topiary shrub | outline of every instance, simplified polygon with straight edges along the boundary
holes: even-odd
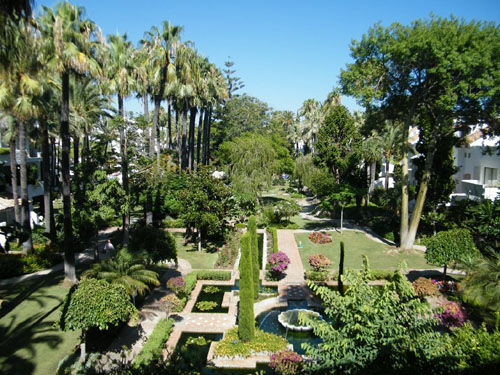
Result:
[[[413,289],[414,287],[415,292],[418,297],[423,298],[427,296],[434,296],[438,294],[438,289],[435,283],[431,280],[427,278],[423,277],[420,277],[412,283]]]
[[[309,257],[309,263],[312,268],[317,272],[320,272],[325,270],[331,263],[330,259],[324,255],[322,254],[315,254]]]
[[[186,284],[186,283],[181,275],[177,277],[171,278],[167,281],[166,286],[169,289],[173,291],[176,295],[180,295],[184,291]]]
[[[257,298],[258,296],[260,284],[260,266],[258,246],[257,229],[256,219],[255,216],[251,216],[248,221],[248,232],[250,236],[252,259],[253,285],[254,283],[254,298]]]
[[[178,312],[182,311],[183,308],[185,303],[181,300],[174,294],[170,294],[160,299],[161,306],[166,309],[167,314],[167,318],[171,312]]]
[[[283,252],[279,251],[280,252],[272,254],[268,261],[270,273],[271,278],[275,279],[279,279],[287,268],[290,263],[289,257]]]
[[[254,315],[254,290],[252,264],[251,241],[250,233],[246,232],[241,239],[241,258],[239,267],[240,275],[240,296],[238,322],[238,335],[241,340],[245,342],[251,341],[254,337],[255,324]]]
[[[467,319],[467,315],[461,304],[458,302],[449,301],[442,304],[443,311],[437,313],[436,316],[441,322],[444,325],[449,328],[457,327],[461,327],[466,320]]]
[[[307,270],[309,271],[305,271],[305,278],[306,280],[323,282],[326,281],[328,281],[330,278],[329,273],[326,271],[319,272],[315,271],[313,271]]]
[[[277,228],[273,227],[271,228],[273,239],[273,253],[277,253],[279,251],[278,248]]]
[[[231,271],[215,271],[205,270],[201,270],[199,271],[195,271],[197,276],[197,280],[219,280],[226,281],[231,279]]]
[[[283,350],[275,353],[271,356],[271,360],[269,365],[273,370],[279,374],[284,375],[294,375],[302,373],[303,367],[303,360],[302,356],[290,350]]]

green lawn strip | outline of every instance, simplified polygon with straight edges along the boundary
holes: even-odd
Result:
[[[340,241],[344,241],[345,245],[345,268],[360,269],[362,266],[362,256],[367,255],[372,269],[396,269],[401,261],[405,260],[409,268],[424,269],[435,268],[426,262],[423,252],[407,253],[396,253],[394,248],[375,241],[371,239],[363,233],[359,232],[346,230],[341,234],[335,231],[329,232],[332,236],[333,242],[325,244],[315,244],[309,238],[309,233],[298,233],[294,235],[297,242],[302,241],[303,248],[299,250],[303,264],[306,270],[311,270],[308,260],[311,255],[320,253],[328,257],[332,261],[331,270],[337,270],[338,268],[340,253]]]
[[[184,233],[172,233],[176,241],[177,251],[177,256],[188,261],[191,265],[193,269],[213,269],[218,257],[218,251],[208,252],[206,247],[202,247],[202,251],[200,252],[197,251],[197,245],[193,243],[184,244]]]
[[[69,331],[65,332],[53,327],[54,322],[58,320],[60,313],[59,308],[69,288],[61,286],[64,275],[60,272],[29,281],[0,287],[0,293],[9,303],[0,312],[0,329],[1,333],[0,354],[0,373],[11,374],[54,374],[59,361],[73,352],[79,341],[80,331]]]

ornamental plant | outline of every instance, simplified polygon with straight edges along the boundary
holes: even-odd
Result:
[[[332,242],[332,240],[331,235],[325,232],[314,232],[309,235],[309,239],[313,242],[317,244],[324,244]]]
[[[213,310],[216,306],[217,308],[217,303],[214,301],[201,301],[196,303],[196,307],[201,311],[208,311]]]
[[[440,320],[442,324],[449,328],[456,327],[461,327],[466,320],[467,319],[467,315],[460,302],[448,301],[441,306],[445,309],[443,311],[436,314],[436,317]]]
[[[275,353],[271,356],[270,367],[279,374],[284,375],[293,375],[301,373],[303,368],[303,360],[302,356],[292,351],[288,350],[283,350]]]
[[[315,254],[311,256],[310,255],[309,262],[310,266],[317,272],[320,272],[325,270],[331,263],[330,259],[324,255],[322,254]]]
[[[413,289],[414,287],[415,292],[418,297],[423,298],[427,296],[433,296],[437,295],[438,291],[438,287],[434,281],[424,277],[420,277],[412,283]]]
[[[168,289],[172,290],[178,296],[184,291],[186,283],[181,275],[177,277],[171,278],[168,280],[166,285]]]
[[[252,266],[251,239],[250,235],[247,231],[241,238],[241,256],[239,268],[240,274],[240,296],[238,322],[238,335],[239,339],[245,342],[251,341],[254,337],[255,333],[254,304],[254,290]]]
[[[167,313],[167,317],[169,316],[170,312],[176,312],[180,311],[183,307],[183,302],[174,294],[170,294],[160,299],[161,306],[165,309]]]
[[[287,268],[290,263],[290,259],[289,258],[284,252],[280,251],[277,253],[272,254],[268,261],[270,267],[270,271],[273,278],[279,278]]]

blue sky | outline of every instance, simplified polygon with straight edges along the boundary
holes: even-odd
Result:
[[[500,0],[457,0],[383,1],[365,0],[351,1],[329,0],[289,1],[231,0],[186,0],[180,1],[162,0],[74,0],[71,2],[86,7],[86,16],[98,24],[105,34],[126,33],[133,43],[137,44],[147,30],[165,20],[184,27],[181,40],[191,40],[199,52],[221,68],[230,56],[236,70],[246,85],[243,91],[266,102],[275,109],[296,111],[307,97],[323,100],[337,83],[340,70],[351,61],[349,47],[353,39],[359,40],[369,27],[378,22],[386,26],[394,22],[408,24],[419,18],[428,18],[430,14],[446,17],[452,15],[469,20],[493,21],[500,24]],[[133,100],[128,100],[126,110],[142,111],[141,105]],[[35,0],[35,6],[45,5],[52,6],[58,1],[44,0]],[[351,109],[357,108],[352,98],[343,98],[343,103]]]

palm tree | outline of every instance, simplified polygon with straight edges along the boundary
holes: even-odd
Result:
[[[127,40],[126,34],[122,35],[118,34],[109,36],[110,46],[109,65],[107,71],[111,91],[117,93],[118,105],[120,144],[122,185],[128,200],[129,193],[128,158],[127,153],[126,125],[123,101],[124,98],[129,95],[130,91],[133,86],[133,79],[134,61],[132,58],[135,52],[131,42]],[[129,244],[129,234],[130,214],[127,212],[123,214],[123,242],[125,246]]]
[[[390,123],[391,122],[386,122],[381,134],[374,133],[374,135],[378,140],[379,147],[381,148],[384,157],[385,165],[385,190],[388,190],[389,184],[389,166],[392,161],[397,149],[401,142],[402,132],[401,128]]]
[[[17,133],[19,138],[20,166],[21,210],[21,222],[23,230],[23,250],[26,254],[33,250],[32,242],[28,189],[26,156],[27,152],[26,146],[28,142],[26,136],[27,124],[39,114],[40,108],[40,99],[42,92],[42,86],[40,82],[41,66],[40,59],[31,51],[39,49],[41,40],[34,32],[30,22],[22,21],[19,25],[17,33],[13,34],[17,47],[16,60],[11,62],[8,67],[1,71],[3,78],[0,84],[0,109],[9,114],[14,118],[17,125]],[[15,148],[11,141],[10,149],[15,153]],[[18,186],[13,186],[14,192]]]
[[[369,178],[370,184],[369,182],[368,197],[372,194],[375,185],[376,165],[381,159],[382,155],[382,151],[380,147],[379,138],[376,133],[366,139],[363,143],[362,147],[362,151],[363,157],[367,165],[369,165],[370,173]]]
[[[71,72],[88,73],[95,76],[100,70],[97,62],[94,57],[95,49],[94,37],[100,40],[100,34],[94,23],[87,19],[82,19],[83,13],[83,8],[75,6],[67,2],[58,3],[54,11],[48,7],[43,7],[43,12],[40,17],[41,31],[45,41],[43,51],[50,67],[61,76],[61,89],[62,95],[61,106],[60,135],[62,143],[61,164],[62,186],[64,221],[64,258],[65,280],[76,283],[75,259],[74,255],[71,210],[70,163],[69,101],[69,79]]]
[[[128,294],[134,298],[136,294],[143,295],[145,292],[150,291],[150,285],[159,286],[158,273],[146,269],[145,265],[137,261],[131,261],[119,255],[114,259],[106,259],[99,263],[93,265],[92,268],[84,272],[81,276],[107,280],[108,282],[123,285],[126,289]]]
[[[299,116],[304,118],[303,126],[302,127],[303,132],[303,136],[305,140],[308,144],[311,149],[313,149],[313,146],[316,141],[316,137],[320,127],[323,122],[325,116],[325,112],[323,111],[319,102],[313,99],[306,99],[299,111]]]
[[[148,49],[148,53],[152,66],[152,74],[154,78],[152,83],[153,99],[155,106],[153,116],[153,132],[157,138],[159,130],[159,119],[161,102],[165,99],[168,83],[175,79],[175,67],[173,63],[176,48],[180,38],[180,34],[182,30],[182,26],[175,26],[166,21],[162,21],[162,31],[158,27],[154,26],[146,34],[146,38],[142,42],[143,46]],[[157,141],[157,165],[159,169],[160,146],[158,138]]]

